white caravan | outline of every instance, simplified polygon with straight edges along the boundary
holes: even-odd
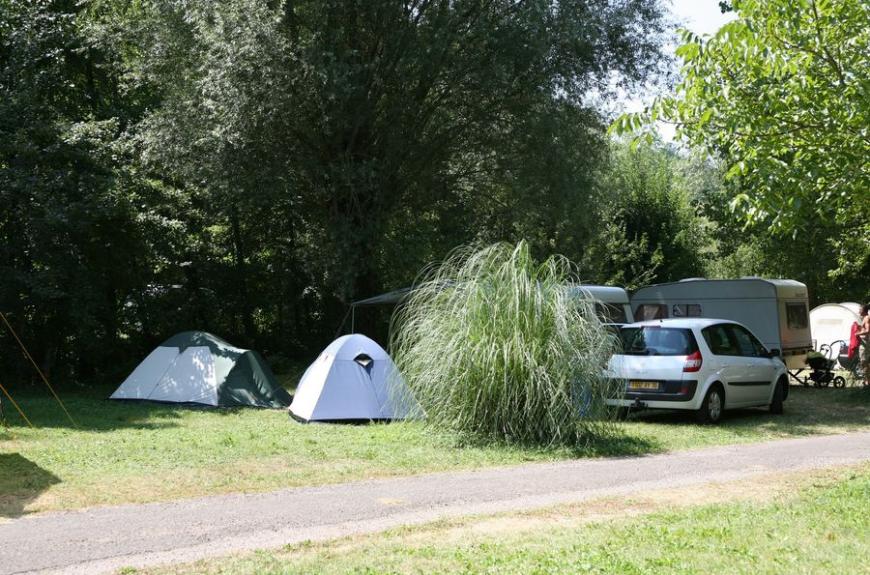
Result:
[[[596,312],[600,319],[606,323],[615,324],[633,323],[633,317],[628,294],[625,289],[618,287],[594,285],[577,285],[570,288],[573,295],[580,295],[584,292],[594,299]]]
[[[745,278],[729,280],[712,280],[701,278],[693,278],[676,282],[654,285],[639,289],[630,298],[635,321],[671,318],[702,317],[735,321],[746,325],[768,350],[779,349],[787,368],[794,370],[805,368],[806,354],[814,348],[809,321],[807,286],[794,280],[780,279]]]

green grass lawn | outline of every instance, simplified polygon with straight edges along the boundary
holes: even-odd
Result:
[[[583,508],[567,506],[539,512],[444,521],[423,526],[399,528],[386,533],[322,543],[305,543],[281,549],[158,569],[148,572],[181,574],[206,573],[260,574],[331,573],[486,573],[572,574],[576,573],[640,575],[741,574],[766,575],[821,574],[870,574],[870,465],[805,478],[801,489],[783,494],[771,488],[772,496],[691,506],[658,506],[670,510],[636,514],[619,512],[577,520]]]
[[[654,453],[698,447],[870,428],[870,392],[862,389],[823,390],[794,387],[783,416],[772,416],[761,409],[730,413],[721,425],[713,427],[695,426],[690,417],[676,413],[648,413],[618,425],[614,434],[590,440],[589,444],[579,449],[460,445],[450,437],[435,433],[419,422],[365,425],[305,425],[295,422],[282,411],[246,409],[213,410],[182,408],[159,404],[104,401],[109,389],[64,395],[68,407],[81,426],[72,429],[53,399],[20,393],[17,398],[37,429],[26,429],[6,405],[10,428],[0,428],[0,518],[41,511],[79,508],[93,505],[156,501],[220,493],[254,491],[438,471],[578,457]]]

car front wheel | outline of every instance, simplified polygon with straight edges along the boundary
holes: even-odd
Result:
[[[720,421],[724,407],[724,393],[719,385],[715,385],[710,388],[705,396],[700,408],[696,413],[696,418],[699,423],[706,424],[714,424]]]

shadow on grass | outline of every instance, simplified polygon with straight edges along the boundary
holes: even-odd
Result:
[[[719,425],[723,429],[736,432],[744,431],[748,434],[764,430],[775,434],[800,436],[817,434],[826,430],[870,426],[870,389],[850,388],[845,389],[792,387],[782,415],[773,415],[765,408],[751,408],[726,411]],[[695,423],[693,412],[676,411],[643,411],[631,416],[631,421],[669,426],[691,425]]]
[[[142,402],[125,402],[106,399],[107,395],[102,389],[81,389],[70,392],[59,392],[64,405],[78,425],[78,430],[104,432],[125,428],[158,429],[175,426],[179,416],[177,407],[173,405]],[[57,401],[46,391],[29,390],[16,394],[16,400],[25,414],[36,428],[73,428],[72,424]],[[17,412],[7,408],[5,411],[8,424],[13,428],[22,428],[26,425]]]
[[[481,438],[470,436],[453,436],[450,441],[456,447],[522,449],[520,450],[573,458],[604,457],[628,457],[655,454],[667,451],[663,444],[651,438],[635,436],[613,423],[600,423],[592,426],[584,431],[575,444],[570,442],[546,444],[501,439]]]
[[[61,481],[58,477],[17,453],[0,453],[0,517],[9,518],[19,517],[25,513],[26,506],[49,487]]]
[[[620,429],[615,429],[598,432],[587,436],[585,443],[575,447],[573,451],[574,457],[634,457],[662,453],[667,450],[662,443],[652,439],[633,436]]]
[[[144,400],[111,400],[107,398],[115,388],[93,387],[60,392],[61,399],[81,430],[102,432],[125,428],[158,429],[174,427],[185,411],[204,412],[225,416],[252,409],[267,409],[255,407],[219,407],[190,403],[155,402]],[[73,428],[72,424],[56,400],[46,391],[29,390],[16,394],[16,400],[36,428]],[[25,425],[19,414],[10,408],[4,406],[9,426],[20,427]]]

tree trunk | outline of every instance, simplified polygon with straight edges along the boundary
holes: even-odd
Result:
[[[234,269],[237,292],[237,303],[236,307],[240,318],[244,337],[252,344],[256,339],[256,330],[253,318],[253,307],[250,302],[248,287],[249,282],[246,276],[248,255],[245,251],[245,245],[243,241],[239,211],[237,206],[233,205],[230,211],[230,220],[232,236]]]

